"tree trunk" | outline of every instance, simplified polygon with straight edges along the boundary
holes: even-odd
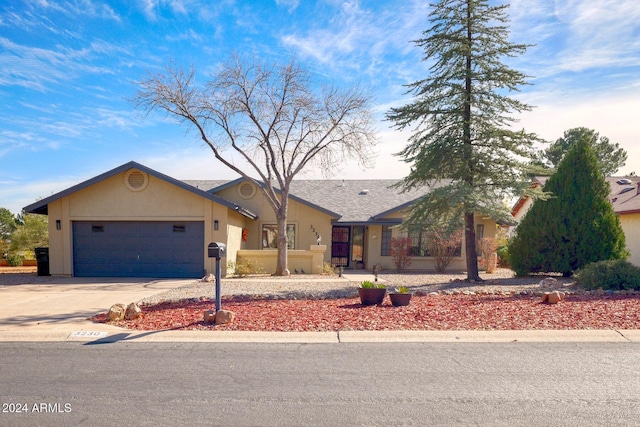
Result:
[[[277,253],[276,270],[273,276],[289,276],[290,272],[288,268],[288,256],[287,221],[287,200],[283,197],[282,204],[276,213],[278,236],[278,244]]]
[[[479,281],[483,280],[479,277],[476,242],[475,227],[474,213],[467,212],[465,215],[465,243],[466,255],[467,277],[468,281]]]

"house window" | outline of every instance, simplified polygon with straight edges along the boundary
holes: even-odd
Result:
[[[92,225],[91,231],[93,232],[91,233],[104,233],[104,225]]]
[[[478,224],[476,227],[476,239],[477,241],[481,240],[484,236],[484,224]]]
[[[410,256],[425,257],[436,256],[430,253],[429,245],[432,237],[427,230],[416,228],[411,228],[409,231],[408,236],[411,240],[411,246],[409,252]],[[451,245],[448,249],[446,239],[440,247],[442,251],[454,251],[453,256],[461,256],[462,241],[448,243]],[[455,243],[455,249],[453,246]]]
[[[390,254],[390,245],[392,233],[390,226],[383,226],[382,228],[381,243],[381,256],[389,256]]]
[[[277,225],[273,224],[266,224],[262,226],[262,249],[272,249],[278,247],[278,236]],[[295,224],[287,224],[286,230],[287,236],[287,245],[288,249],[295,249]]]
[[[427,234],[426,230],[414,227],[408,231],[408,236],[411,240],[411,245],[409,251],[409,255],[414,256],[429,256],[428,249],[428,243]]]
[[[182,233],[186,232],[186,226],[184,225],[173,225],[173,232],[175,233],[180,232],[178,233]]]

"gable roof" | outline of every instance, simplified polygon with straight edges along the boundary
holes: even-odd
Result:
[[[182,189],[236,211],[241,214],[251,219],[258,219],[257,215],[232,202],[183,182],[170,177],[138,163],[131,161],[95,177],[80,183],[60,192],[29,205],[24,208],[27,213],[44,214],[48,214],[48,204],[61,198],[88,187],[99,182],[131,169],[136,169],[176,186]]]
[[[290,195],[291,199],[323,212],[334,218],[335,223],[356,225],[357,224],[396,224],[402,221],[398,218],[386,218],[387,216],[407,208],[432,189],[427,186],[406,192],[393,187],[399,180],[295,180],[291,181]],[[245,178],[240,178],[235,180],[221,183],[220,181],[201,181],[189,180],[184,182],[192,185],[196,185],[200,188],[208,188],[210,192],[215,193],[242,182]],[[448,182],[443,182],[438,185],[444,185]]]

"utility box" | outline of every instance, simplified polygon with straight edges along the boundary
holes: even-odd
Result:
[[[223,257],[226,257],[226,246],[224,243],[218,242],[213,242],[208,245],[208,257],[210,258],[214,258],[219,259]]]

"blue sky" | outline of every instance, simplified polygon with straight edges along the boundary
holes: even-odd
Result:
[[[378,125],[378,157],[374,168],[365,170],[346,163],[336,178],[400,178],[406,175],[409,167],[393,154],[403,149],[408,135],[394,130],[383,119],[385,111],[408,101],[403,85],[427,76],[427,65],[420,61],[422,52],[412,43],[427,27],[428,1],[398,0],[133,0],[111,1],[87,0],[4,0],[0,9],[0,205],[17,214],[24,206],[132,160],[179,179],[233,179],[237,176],[217,162],[193,133],[158,114],[146,116],[128,101],[137,92],[135,81],[142,79],[147,71],[158,71],[172,60],[185,67],[193,65],[201,82],[234,52],[276,62],[287,62],[293,55],[323,79],[338,86],[360,84],[371,88]],[[509,9],[512,42],[535,44],[526,54],[511,61],[512,66],[533,77],[517,96],[537,108],[518,117],[521,126],[552,142],[572,127],[586,126],[620,144],[629,154],[627,166],[618,173],[640,172],[640,11],[636,0],[513,0]],[[304,178],[322,178],[312,172]]]

